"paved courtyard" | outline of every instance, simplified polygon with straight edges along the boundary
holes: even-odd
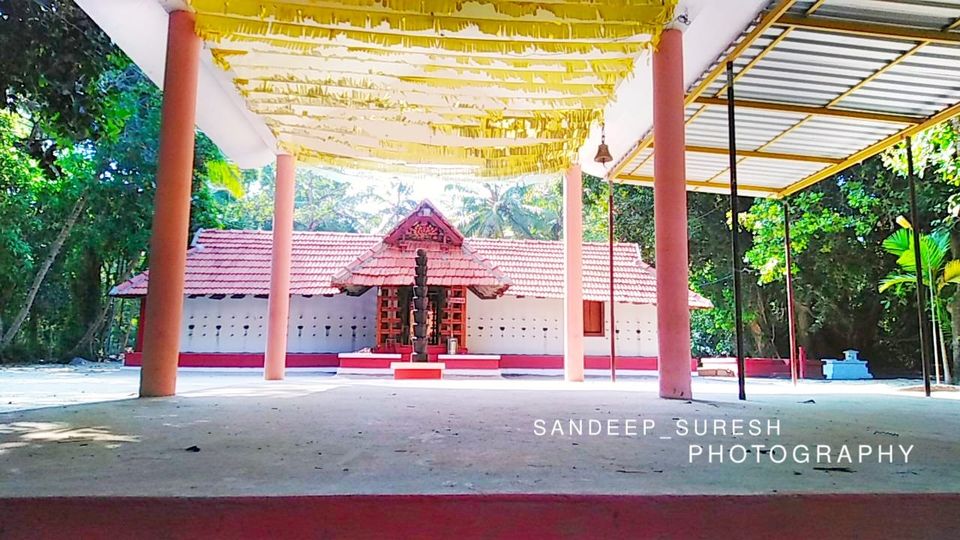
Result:
[[[6,412],[0,413],[0,496],[103,495],[197,495],[201,496],[382,493],[565,493],[708,494],[902,492],[960,492],[960,393],[938,392],[931,400],[905,388],[917,381],[853,383],[805,382],[795,388],[787,381],[748,380],[749,402],[737,402],[734,379],[695,379],[693,401],[658,400],[654,378],[623,378],[615,384],[600,379],[572,385],[552,378],[470,379],[422,382],[293,373],[283,382],[263,382],[257,373],[182,372],[179,395],[172,398],[134,400],[138,374],[135,370],[47,367],[0,370],[0,387]]]

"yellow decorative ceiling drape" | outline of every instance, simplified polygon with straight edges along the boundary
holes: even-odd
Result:
[[[537,2],[478,0],[187,0],[196,15],[197,33],[206,41],[216,63],[230,74],[251,111],[262,117],[283,148],[314,164],[397,172],[451,171],[488,178],[552,172],[565,169],[640,54],[654,45],[665,24],[672,18],[676,0],[553,0]]]

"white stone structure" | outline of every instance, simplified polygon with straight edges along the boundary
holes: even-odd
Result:
[[[482,299],[470,293],[467,300],[467,347],[471,353],[486,354],[562,355],[562,299],[521,297],[505,295],[496,299]],[[352,352],[375,346],[376,288],[356,297],[343,294],[327,296],[292,296],[288,329],[288,352],[293,353],[329,353]],[[267,299],[247,295],[240,297],[213,298],[209,296],[193,297],[185,299],[181,347],[185,353],[263,353],[265,347]],[[655,305],[617,303],[617,352],[624,356],[655,357],[657,352]],[[605,335],[585,337],[585,354],[599,356],[609,354],[609,317],[605,316]],[[604,303],[605,315],[610,307]]]

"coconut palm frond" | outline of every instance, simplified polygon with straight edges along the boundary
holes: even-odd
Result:
[[[902,274],[892,273],[881,280],[879,287],[879,292],[883,292],[893,287],[901,285],[916,285],[916,278],[915,274]]]
[[[960,260],[953,259],[945,264],[939,284],[939,290],[949,284],[960,284]]]
[[[947,255],[949,247],[949,239],[945,246],[942,239],[926,235],[921,235],[920,239],[921,255],[921,261],[924,271],[924,282],[929,283],[928,274],[939,275]],[[915,272],[916,268],[915,257],[912,245],[908,249],[899,254],[897,261],[897,265],[907,272]],[[912,233],[910,236],[912,242]]]
[[[883,241],[882,245],[883,249],[892,254],[897,256],[901,256],[905,252],[912,249],[912,231],[905,229],[900,229],[896,231]]]
[[[928,235],[921,235],[921,252],[924,256],[923,262],[929,268],[937,270],[941,270],[943,265],[946,261],[950,250],[950,242],[949,233],[944,230],[935,231]]]

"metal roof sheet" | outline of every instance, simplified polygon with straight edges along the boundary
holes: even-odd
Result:
[[[692,191],[729,192],[728,147],[725,62],[734,61],[739,192],[747,196],[784,197],[880,152],[911,135],[960,113],[960,0],[775,0],[691,87],[687,97],[687,185]],[[610,171],[620,181],[643,184],[653,184],[652,132]]]

